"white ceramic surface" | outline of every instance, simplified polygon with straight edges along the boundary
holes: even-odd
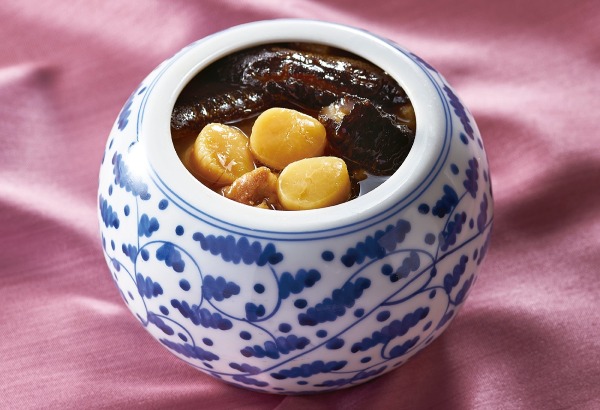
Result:
[[[99,184],[99,216],[104,254],[115,283],[127,305],[144,327],[169,351],[196,368],[216,378],[246,388],[275,393],[308,393],[350,387],[396,368],[439,336],[459,311],[475,281],[487,248],[493,219],[493,203],[487,159],[475,120],[440,74],[423,60],[393,43],[362,30],[324,22],[300,20],[273,20],[237,26],[193,43],[156,68],[129,97],[110,134],[101,166]],[[230,53],[250,46],[283,41],[323,43],[353,52],[381,67],[397,80],[412,100],[417,120],[416,142],[402,167],[376,190],[349,202],[325,209],[290,212],[255,209],[223,198],[197,182],[180,162],[171,143],[169,120],[175,100],[188,81],[210,63]]]

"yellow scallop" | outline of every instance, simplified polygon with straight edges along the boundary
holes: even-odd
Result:
[[[256,159],[265,165],[275,170],[281,170],[290,163],[301,159],[323,155],[326,144],[326,129],[317,119],[295,110],[283,108],[271,108],[258,116],[252,128],[250,139],[250,148]]]
[[[286,210],[304,210],[322,208],[342,203],[349,199],[351,190],[350,180],[346,164],[342,159],[335,157],[315,157],[300,160],[292,163],[285,167],[279,176],[277,191],[280,204]]]
[[[231,184],[240,176],[254,169],[253,157],[249,147],[249,140],[242,131],[234,127],[216,123],[212,123],[205,126],[196,139],[187,157],[187,164],[190,171],[205,183],[217,187]]]

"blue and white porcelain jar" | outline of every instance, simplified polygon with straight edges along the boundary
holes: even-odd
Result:
[[[260,391],[286,394],[330,391],[359,384],[397,368],[439,336],[457,314],[475,282],[489,244],[493,210],[490,175],[481,137],[473,118],[443,77],[423,60],[395,44],[364,31],[330,23],[301,20],[273,20],[237,26],[191,44],[157,67],[138,87],[125,104],[110,134],[100,171],[98,205],[103,251],[115,283],[131,312],[162,346],[195,368],[225,382]],[[417,123],[416,140],[405,162],[386,182],[367,194],[337,206],[309,211],[275,211],[248,207],[220,196],[197,181],[183,166],[174,149],[170,133],[170,115],[181,89],[204,67],[227,54],[258,44],[293,41],[325,44],[353,52],[379,66],[397,80],[413,102]]]

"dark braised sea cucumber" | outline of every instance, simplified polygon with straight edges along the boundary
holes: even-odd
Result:
[[[328,140],[333,153],[357,167],[375,175],[391,175],[400,167],[411,149],[414,139],[414,132],[404,124],[400,124],[393,116],[383,112],[368,99],[346,96],[324,108],[319,115],[319,119],[326,128]]]
[[[302,111],[322,112],[320,119],[327,129],[329,143],[335,153],[356,166],[374,175],[391,175],[402,163],[411,148],[414,134],[400,112],[411,104],[404,91],[392,77],[378,67],[366,61],[348,56],[332,55],[313,49],[295,49],[279,46],[263,46],[228,55],[210,66],[188,85],[176,103],[171,117],[171,131],[174,139],[190,137],[195,138],[206,125],[212,122],[233,123],[250,118],[271,107],[300,107]]]
[[[218,75],[222,81],[263,88],[273,95],[279,95],[308,108],[317,109],[330,104],[344,95],[359,95],[372,101],[377,105],[382,106],[405,104],[408,100],[404,91],[393,78],[378,67],[365,61],[345,56],[333,56],[316,52],[300,51],[282,47],[273,46],[255,48],[226,57],[217,69]]]
[[[212,122],[225,123],[239,121],[249,118],[273,106],[274,99],[262,90],[251,87],[243,87],[220,84],[216,87],[214,83],[200,94],[191,94],[176,103],[171,116],[171,134],[176,139],[197,136],[204,126]]]

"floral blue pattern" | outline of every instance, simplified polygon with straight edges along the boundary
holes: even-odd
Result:
[[[472,117],[439,73],[416,56],[408,54],[447,98],[449,135],[448,148],[462,154],[446,156],[432,188],[421,192],[393,221],[361,229],[361,240],[345,243],[343,233],[337,239],[342,248],[329,247],[329,241],[316,254],[304,256],[305,266],[296,266],[290,262],[296,252],[302,252],[302,244],[278,239],[264,240],[246,232],[220,231],[206,224],[202,216],[183,212],[178,198],[169,196],[152,176],[128,165],[128,154],[138,141],[137,130],[129,120],[143,110],[143,97],[152,87],[142,84],[127,101],[115,126],[119,133],[107,145],[105,157],[113,160],[102,164],[98,204],[103,250],[115,283],[127,305],[149,332],[167,349],[191,365],[216,378],[253,390],[286,393],[308,393],[332,390],[361,383],[393,369],[434,340],[457,313],[476,280],[476,272],[488,249],[493,218],[491,183],[483,146],[465,143],[465,135],[471,140],[478,138]],[[219,345],[238,346],[224,355]],[[320,288],[331,289],[317,298],[313,292]],[[432,229],[424,235],[416,226],[428,226]],[[327,275],[329,266],[344,274]]]

